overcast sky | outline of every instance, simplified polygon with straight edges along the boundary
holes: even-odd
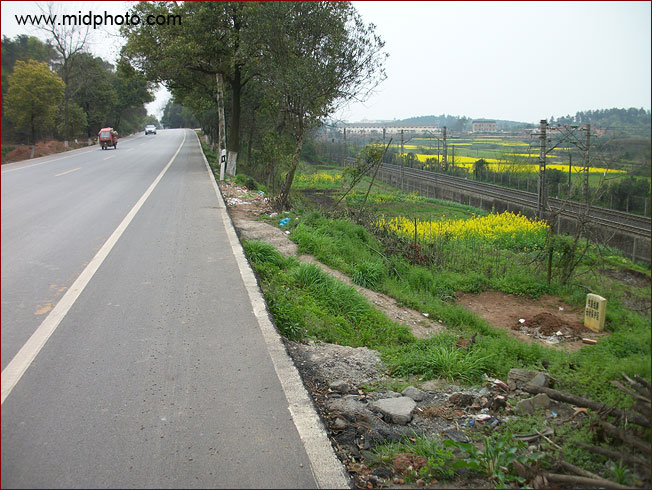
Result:
[[[651,55],[650,2],[353,2],[364,20],[375,24],[377,32],[386,42],[385,49],[390,55],[386,66],[387,78],[368,101],[352,105],[338,112],[337,117],[351,121],[402,118],[443,113],[478,118],[504,119],[531,122],[584,110],[617,107],[643,107],[650,110],[651,78]],[[18,33],[39,34],[33,30],[17,25],[14,14],[36,12],[34,2],[2,2],[1,33],[13,38]],[[55,2],[64,5],[70,12],[123,13],[128,2]],[[113,62],[119,48],[119,40],[107,38],[102,31],[96,31],[92,51]],[[166,96],[160,93],[158,99],[147,108],[159,116]]]

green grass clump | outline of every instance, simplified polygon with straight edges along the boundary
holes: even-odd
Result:
[[[382,263],[377,262],[365,261],[356,265],[352,275],[352,282],[368,289],[377,289],[388,272],[386,270]]]
[[[400,441],[389,442],[382,444],[376,446],[371,453],[368,453],[369,461],[373,464],[379,464],[392,465],[394,458],[399,454],[414,454],[422,457],[428,460],[427,466],[423,468],[417,473],[405,475],[409,482],[418,478],[445,480],[453,479],[454,473],[452,466],[455,459],[453,452],[444,446],[439,438],[431,438],[416,434],[410,438],[406,437]]]
[[[262,242],[244,240],[243,245],[248,257],[261,279],[263,291],[272,314],[279,330],[284,336],[294,340],[306,337],[327,342],[357,347],[362,346],[377,348],[387,345],[400,345],[414,341],[413,337],[407,328],[392,322],[374,308],[354,288],[335,279],[313,264],[299,264],[295,259],[285,259],[270,245]]]
[[[469,383],[480,382],[486,369],[487,356],[474,349],[461,349],[456,347],[457,337],[443,333],[425,340],[420,340],[406,346],[384,349],[383,359],[388,365],[393,373],[402,376],[418,375],[425,379],[440,378],[445,378],[450,381],[457,380]]]

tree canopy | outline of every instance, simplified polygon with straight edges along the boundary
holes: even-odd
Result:
[[[7,97],[8,92],[19,79],[10,77],[20,63],[42,62],[50,72],[62,78],[64,67],[60,53],[50,44],[31,36],[20,35],[12,40],[4,36],[2,40],[2,114],[3,140],[13,141],[28,140],[33,144],[34,138],[47,137],[73,138],[83,136],[89,138],[94,137],[101,127],[113,126],[124,135],[143,128],[146,115],[144,104],[152,100],[152,84],[127,63],[121,63],[117,68],[108,62],[83,50],[76,51],[68,58],[67,84],[64,80],[64,96],[68,94],[67,112],[64,98],[49,99],[43,107],[43,117],[35,119],[33,129],[25,125],[22,117],[17,114],[23,107],[16,96],[19,87],[14,88],[12,97]],[[33,99],[37,102],[44,100],[35,93]],[[39,72],[42,76],[45,72],[41,65]]]
[[[281,206],[289,206],[288,193],[305,136],[313,128],[317,126],[343,102],[363,99],[384,77],[383,41],[375,34],[374,25],[364,23],[350,2],[140,2],[132,8],[140,17],[153,14],[180,14],[184,20],[182,26],[123,26],[122,31],[127,40],[122,55],[151,82],[163,82],[172,92],[176,102],[190,108],[208,134],[216,138],[219,85],[221,76],[228,89],[225,98],[228,114],[227,149],[236,154],[241,150],[241,135],[245,135],[248,145],[247,160],[258,158],[268,149],[288,149],[287,141],[291,141],[290,159],[280,158],[288,167],[281,193]],[[273,171],[268,161],[261,166],[268,171]],[[276,143],[268,138],[275,133]]]
[[[8,78],[9,87],[6,97],[6,117],[15,124],[18,129],[29,130],[31,137],[31,143],[35,142],[38,131],[52,126],[57,112],[57,107],[63,96],[65,87],[61,78],[51,71],[46,63],[32,60],[27,62],[17,61],[12,74]]]

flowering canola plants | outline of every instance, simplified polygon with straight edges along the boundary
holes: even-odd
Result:
[[[544,220],[530,219],[522,215],[506,211],[499,214],[490,214],[486,216],[475,216],[469,219],[430,221],[415,220],[404,217],[395,217],[388,220],[383,217],[377,222],[378,226],[396,234],[412,238],[415,236],[415,223],[417,237],[423,242],[432,242],[439,239],[454,240],[477,240],[487,242],[500,242],[497,244],[510,248],[541,247],[545,241],[547,226]]]
[[[539,168],[538,164],[511,163],[492,158],[482,158],[487,165],[487,169],[494,172],[533,173],[538,173]],[[448,163],[457,167],[472,170],[475,162],[481,158],[476,157],[460,156],[456,155],[453,159],[449,154]],[[589,167],[589,173],[594,174],[624,174],[628,172],[623,170],[595,167]],[[416,154],[416,158],[420,162],[432,163],[437,160],[437,155]],[[568,172],[568,165],[552,163],[548,163],[545,168]],[[572,166],[572,172],[579,173],[583,171],[583,167],[579,166]],[[442,161],[442,156],[439,160]]]
[[[304,184],[316,185],[323,184],[333,184],[341,182],[342,174],[332,175],[325,173],[314,173],[316,174],[302,175],[297,175],[295,178],[296,182]]]

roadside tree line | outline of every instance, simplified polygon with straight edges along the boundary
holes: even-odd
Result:
[[[2,36],[2,144],[23,143],[34,145],[38,140],[53,139],[68,141],[80,138],[91,140],[103,126],[111,126],[125,135],[139,129],[143,124],[158,123],[153,117],[147,115],[144,104],[153,100],[151,92],[152,85],[128,63],[121,61],[115,66],[101,58],[81,49],[73,53],[58,50],[56,37],[44,42],[33,36],[19,35],[12,39]]]
[[[383,43],[372,24],[365,24],[350,2],[139,2],[131,12],[142,17],[149,15],[179,15],[183,22],[176,26],[123,26],[122,33],[127,40],[121,55],[150,82],[164,84],[171,92],[176,103],[190,110],[215,149],[228,151],[228,170],[234,174],[237,161],[245,165],[247,171],[278,191],[278,207],[290,207],[289,192],[304,144],[309,135],[342,104],[364,98],[385,77]]]

